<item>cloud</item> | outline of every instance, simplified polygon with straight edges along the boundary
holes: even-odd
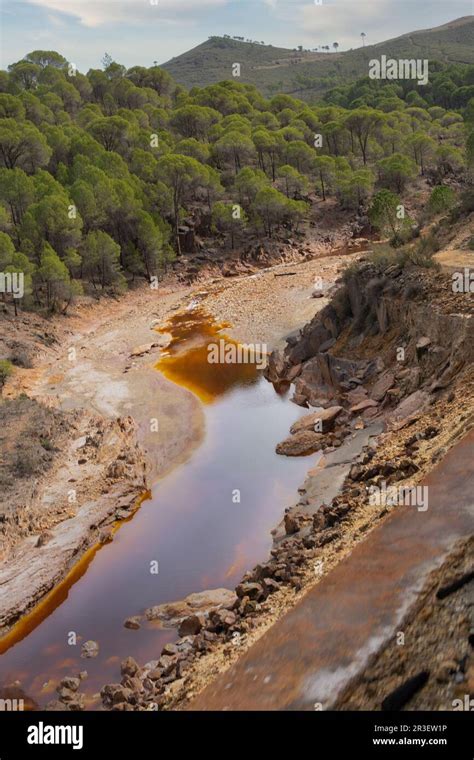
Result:
[[[300,27],[308,34],[316,33],[325,37],[323,42],[333,37],[344,42],[363,32],[368,32],[382,26],[386,35],[387,20],[393,16],[395,8],[400,3],[395,0],[379,0],[375,3],[371,0],[367,2],[360,0],[354,4],[353,0],[339,0],[333,4],[323,3],[319,5],[305,3],[301,8]],[[393,20],[389,26],[393,30]]]
[[[361,32],[366,33],[366,44],[371,44],[415,30],[437,25],[449,20],[470,13],[467,9],[472,0],[450,0],[449,5],[443,0],[406,0],[339,0],[322,0],[321,5],[312,0],[278,0],[275,4],[275,12],[283,23],[292,28],[293,34],[297,29],[303,41],[310,47],[321,44],[331,44],[336,39],[343,48],[361,46]]]
[[[179,16],[185,13],[201,13],[214,7],[221,7],[227,4],[230,0],[27,0],[30,4],[42,7],[46,10],[66,14],[79,20],[82,25],[89,27],[97,27],[105,24],[121,22],[141,24],[159,18],[168,19]]]

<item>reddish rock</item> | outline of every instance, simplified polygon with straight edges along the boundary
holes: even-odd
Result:
[[[287,456],[303,456],[308,455],[317,451],[321,448],[323,436],[322,434],[307,430],[303,430],[290,436],[276,446],[276,453]]]
[[[372,388],[371,393],[371,397],[378,402],[382,401],[388,392],[393,386],[395,381],[394,375],[391,371],[387,371],[382,374],[376,382]]]
[[[350,410],[353,414],[370,408],[374,408],[378,406],[378,402],[372,399],[368,398],[359,402],[359,403],[354,406],[352,406]]]
[[[187,617],[182,620],[179,626],[178,632],[180,636],[195,635],[200,632],[203,626],[204,620],[204,615],[195,614]]]
[[[313,413],[306,415],[295,422],[290,429],[291,434],[295,434],[303,430],[311,430],[317,432],[326,432],[333,428],[335,420],[343,409],[341,406],[334,406],[327,409],[321,409]],[[321,423],[322,430],[315,430],[315,426]]]

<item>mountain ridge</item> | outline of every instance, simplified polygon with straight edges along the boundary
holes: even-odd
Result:
[[[232,67],[236,62],[241,64],[241,75],[238,80],[242,83],[255,85],[266,97],[280,91],[308,99],[320,97],[326,90],[343,83],[354,81],[368,73],[368,63],[371,53],[383,51],[388,57],[409,58],[425,58],[443,63],[474,64],[474,15],[457,18],[440,26],[410,32],[385,41],[346,51],[327,52],[303,51],[224,37],[214,36],[192,49],[171,59],[162,65],[178,83],[188,88],[196,86],[202,87],[232,78]]]

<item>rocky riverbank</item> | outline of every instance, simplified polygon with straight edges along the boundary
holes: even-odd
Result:
[[[472,376],[472,311],[468,293],[454,301],[445,276],[433,271],[373,264],[364,252],[340,256],[282,265],[251,274],[201,284],[200,289],[178,289],[160,295],[145,292],[138,305],[130,295],[101,323],[97,313],[72,340],[81,352],[81,368],[64,372],[66,358],[56,349],[44,372],[32,382],[33,393],[65,411],[92,408],[113,416],[126,410],[138,421],[137,439],[155,476],[182,459],[199,440],[199,405],[193,395],[165,381],[148,363],[160,350],[149,334],[175,310],[198,304],[223,321],[231,320],[237,337],[281,346],[272,356],[267,371],[268,379],[277,385],[294,384],[294,401],[307,410],[278,448],[281,455],[299,455],[319,450],[320,458],[300,490],[298,502],[287,509],[280,525],[275,527],[271,557],[247,573],[229,598],[212,605],[174,604],[175,617],[155,608],[144,617],[164,619],[179,630],[177,642],[165,646],[160,656],[142,666],[129,657],[122,664],[122,683],[106,684],[101,693],[105,708],[117,710],[184,708],[200,690],[231,665],[367,535],[390,511],[385,504],[368,505],[367,491],[383,484],[412,488],[472,425],[474,392]],[[50,709],[84,709],[79,683],[75,689],[62,682]],[[150,401],[158,401],[166,430],[166,448],[157,449],[149,435]],[[129,628],[140,626],[142,610],[130,610]],[[352,267],[334,289],[334,282],[345,267],[360,259],[361,265]],[[102,382],[112,389],[106,398],[100,391]],[[281,333],[291,334],[284,348],[280,339]],[[294,329],[306,319],[311,319],[301,332]],[[183,416],[183,403],[192,411]],[[186,420],[186,431],[176,423]]]
[[[257,276],[229,278],[206,282],[206,290],[180,286],[173,279],[157,291],[145,288],[129,293],[121,300],[78,304],[68,317],[45,319],[33,314],[3,315],[6,330],[1,333],[0,350],[15,361],[15,372],[4,387],[3,440],[11,454],[4,478],[20,458],[23,468],[32,457],[30,471],[21,472],[4,490],[0,507],[3,561],[1,572],[3,587],[0,624],[4,647],[10,646],[26,625],[34,625],[36,604],[68,577],[67,573],[103,543],[113,540],[116,528],[139,506],[141,496],[156,479],[184,461],[199,444],[203,434],[203,412],[197,397],[166,379],[154,368],[167,337],[156,331],[173,314],[200,302],[208,309],[221,303],[234,320],[235,328],[256,341],[261,335],[270,345],[303,320],[309,305],[312,313],[320,304],[310,298],[315,272],[325,271],[333,280],[345,264],[345,256],[314,262],[299,256],[290,290],[286,284],[286,264],[260,270]],[[275,294],[280,302],[279,319],[274,319]],[[34,562],[33,581],[23,582]],[[259,322],[251,320],[259,301]],[[152,419],[159,419],[159,431],[150,424]],[[32,609],[31,622],[21,617]],[[20,438],[25,440],[19,457]],[[240,296],[247,289],[247,301]]]
[[[275,383],[294,383],[296,403],[315,409],[294,425],[288,439],[277,448],[283,454],[301,455],[320,449],[324,455],[301,489],[299,502],[287,510],[281,525],[275,531],[272,557],[244,575],[233,602],[198,616],[183,617],[180,622],[181,637],[163,650],[161,657],[141,667],[128,659],[123,665],[123,683],[106,685],[101,693],[106,707],[118,710],[151,709],[175,709],[186,706],[216,675],[226,670],[314,585],[391,513],[390,503],[369,501],[367,493],[393,487],[412,490],[453,445],[462,438],[474,423],[474,382],[472,378],[472,305],[468,294],[457,301],[444,277],[436,272],[390,266],[381,271],[370,262],[364,263],[346,276],[331,301],[298,335],[290,338],[284,351],[273,353],[266,376]],[[133,667],[133,682],[128,678]]]

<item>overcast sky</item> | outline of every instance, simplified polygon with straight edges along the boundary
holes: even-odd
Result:
[[[155,60],[161,63],[197,45],[213,34],[239,35],[279,46],[293,48],[300,44],[310,48],[338,41],[341,50],[361,46],[360,32],[366,32],[368,45],[411,31],[439,25],[472,13],[474,0],[343,0],[293,0],[1,0],[1,68],[20,59],[35,48],[57,50],[82,71],[99,66],[105,50],[116,60],[128,67],[135,65],[152,65]]]

